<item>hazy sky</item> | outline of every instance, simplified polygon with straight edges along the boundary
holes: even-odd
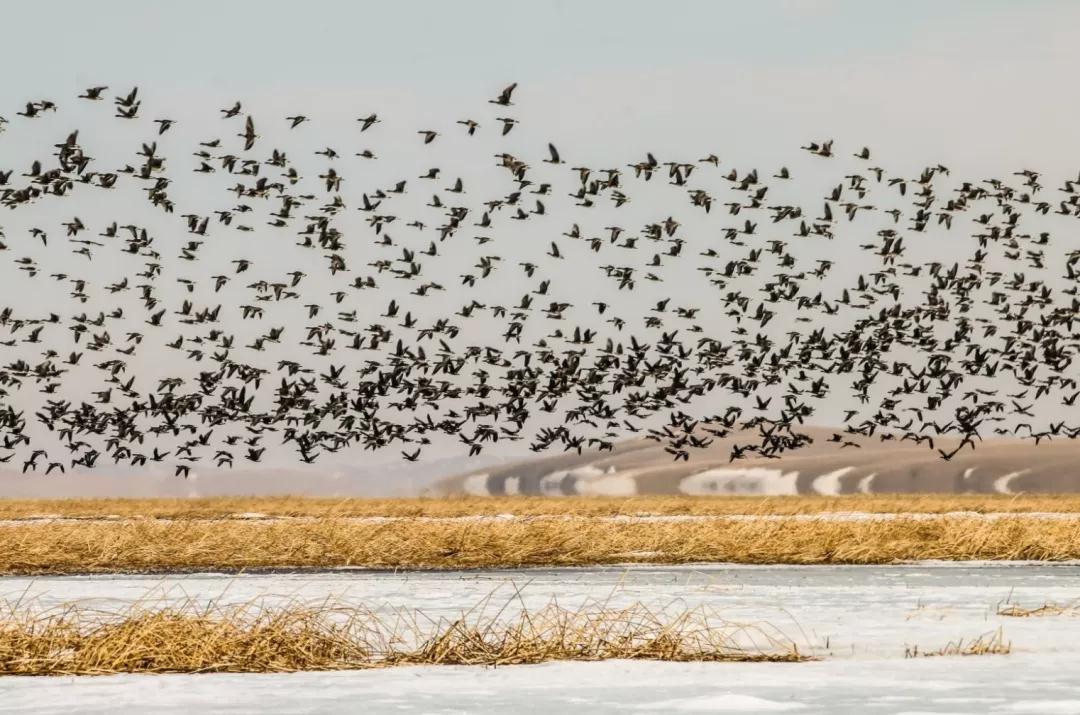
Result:
[[[486,96],[496,86],[517,80],[546,111],[564,139],[602,125],[611,141],[642,133],[699,139],[711,132],[728,146],[735,140],[758,149],[819,131],[858,133],[852,140],[975,162],[1051,161],[1069,155],[1078,104],[1068,85],[1080,55],[1075,39],[1080,7],[1070,2],[918,1],[897,3],[821,0],[779,0],[775,2],[639,2],[635,0],[588,2],[302,2],[288,1],[163,3],[124,1],[21,3],[8,9],[0,35],[7,67],[3,92],[6,106],[37,94],[74,91],[92,83],[136,84],[185,97],[324,92],[347,97],[383,91],[426,98]]]
[[[26,3],[8,13],[3,39],[9,61],[27,59],[5,86],[11,91],[32,89],[41,82],[60,83],[103,76],[189,87],[214,86],[243,91],[258,86],[355,86],[374,82],[463,92],[511,77],[523,81],[554,80],[600,72],[624,73],[731,63],[754,69],[935,57],[972,61],[1054,58],[1056,33],[1066,38],[1077,9],[1073,3],[994,0],[888,3],[829,0],[781,0],[755,3],[698,1],[659,3],[638,0],[562,1],[535,3],[468,0],[461,2],[294,2],[283,0],[165,3],[116,0],[91,4],[80,2]]]

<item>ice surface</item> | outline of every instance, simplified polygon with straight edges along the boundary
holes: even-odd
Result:
[[[823,661],[805,663],[665,663],[645,662],[557,663],[499,668],[431,667],[277,675],[131,675],[91,678],[0,678],[0,709],[4,712],[296,712],[507,713],[555,712],[1032,713],[1080,713],[1080,618],[1067,615],[1021,618],[998,617],[998,606],[1007,600],[1028,607],[1080,598],[1080,566],[1073,564],[923,564],[881,567],[697,566],[391,574],[364,571],[262,575],[105,576],[0,579],[0,597],[31,599],[42,607],[75,601],[107,609],[160,598],[231,602],[332,599],[378,609],[418,608],[431,615],[457,616],[491,594],[495,608],[541,607],[554,596],[566,608],[600,599],[612,606],[641,602],[657,608],[704,605],[733,621],[772,624]],[[969,640],[1002,627],[1014,650],[1007,656],[904,658],[905,648],[934,649],[961,638]]]
[[[805,705],[798,702],[781,702],[748,695],[726,692],[710,695],[700,696],[656,702],[649,702],[633,707],[637,710],[676,712],[770,712],[803,709]]]
[[[839,660],[795,664],[737,663],[671,663],[615,661],[490,668],[436,666],[345,672],[241,675],[227,674],[58,678],[5,678],[0,681],[0,707],[6,713],[375,713],[636,713],[707,712],[746,713],[771,712],[856,714],[913,713],[1080,713],[1080,657],[1070,654],[1050,659],[1032,654],[993,657]]]

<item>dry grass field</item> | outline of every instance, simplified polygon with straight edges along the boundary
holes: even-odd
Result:
[[[981,513],[1080,512],[1080,495],[896,495],[794,496],[757,497],[753,496],[530,497],[526,496],[380,499],[283,497],[229,497],[194,499],[128,499],[0,500],[0,520],[52,517],[84,518],[129,517],[183,519],[227,517],[244,514],[259,514],[268,516],[357,517],[425,517],[442,518],[510,514],[521,516],[568,515],[577,517],[649,514],[656,515],[787,515],[835,512],[899,513],[942,513],[964,511]]]
[[[0,528],[0,574],[47,574],[152,571],[365,568],[392,569],[461,569],[540,566],[577,566],[626,563],[879,564],[922,559],[967,560],[1063,560],[1080,558],[1080,513],[1034,514],[1075,508],[1080,500],[1043,497],[995,498],[987,497],[758,498],[688,498],[624,500],[586,499],[486,499],[435,501],[409,500],[397,501],[219,500],[203,502],[109,502],[9,503],[7,515],[61,514],[81,518],[8,520]],[[229,518],[254,510],[296,518]],[[875,512],[878,516],[854,515],[850,512]]]
[[[372,668],[400,665],[516,665],[558,660],[629,659],[679,661],[805,661],[795,645],[768,629],[728,623],[703,607],[674,613],[655,612],[639,604],[616,609],[598,603],[570,611],[553,603],[534,612],[522,611],[505,618],[479,610],[455,619],[427,619],[422,613],[402,612],[389,616],[355,607],[293,603],[266,609],[254,604],[225,607],[189,604],[156,608],[146,603],[116,614],[71,606],[43,613],[14,603],[0,609],[0,675],[97,675],[127,672],[281,672]]]

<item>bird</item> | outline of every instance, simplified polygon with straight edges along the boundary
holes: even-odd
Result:
[[[81,98],[96,101],[103,100],[102,93],[108,89],[108,86],[95,86],[87,89],[78,97]]]
[[[517,119],[506,117],[500,117],[496,119],[502,123],[503,127],[501,132],[502,136],[506,136],[512,129],[514,125],[518,123]]]
[[[375,113],[371,113],[366,117],[360,118],[356,121],[362,122],[361,132],[367,131],[367,130],[380,121],[378,117]]]
[[[509,85],[503,89],[497,98],[493,100],[489,100],[489,102],[502,106],[512,106],[511,97],[514,91],[518,87],[516,82]]]
[[[258,137],[254,129],[254,122],[252,116],[248,114],[245,124],[245,129],[243,133],[237,135],[245,140],[245,144],[244,147],[245,151],[249,151],[254,147],[255,141]]]

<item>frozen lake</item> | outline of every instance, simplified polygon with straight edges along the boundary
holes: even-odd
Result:
[[[418,667],[366,671],[275,675],[191,675],[0,679],[3,712],[269,712],[464,712],[639,711],[643,712],[1080,713],[1080,614],[1014,618],[997,615],[1005,601],[1032,608],[1048,603],[1067,604],[1080,597],[1080,564],[922,564],[897,566],[700,566],[393,574],[362,571],[260,575],[98,576],[0,579],[0,598],[34,600],[41,608],[75,601],[110,611],[136,601],[188,600],[245,603],[254,599],[352,603],[378,610],[418,609],[431,616],[457,616],[490,596],[491,608],[540,608],[554,597],[567,608],[602,600],[615,607],[639,602],[657,609],[703,605],[732,621],[770,624],[822,661],[807,663],[660,663],[646,662],[558,663],[500,668]],[[933,650],[960,639],[968,641],[1000,628],[1014,649],[1008,656],[905,658],[905,649]]]

